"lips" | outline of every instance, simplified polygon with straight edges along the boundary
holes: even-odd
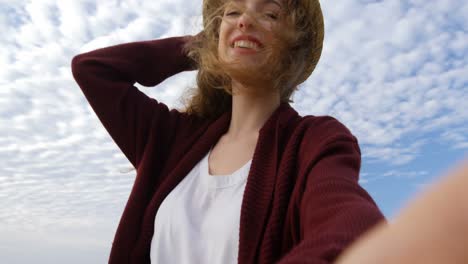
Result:
[[[233,46],[235,42],[241,40],[245,40],[250,41],[256,43],[259,47],[263,47],[263,44],[256,38],[252,36],[246,35],[241,35],[235,38],[231,41],[231,46]]]

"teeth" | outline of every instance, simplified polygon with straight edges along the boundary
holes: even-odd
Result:
[[[234,47],[238,47],[254,49],[258,50],[258,48],[259,48],[257,44],[253,42],[245,40],[239,40],[241,41],[237,41],[234,43]]]

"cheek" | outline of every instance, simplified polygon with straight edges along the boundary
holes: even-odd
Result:
[[[226,29],[223,25],[221,25],[219,33],[219,39],[218,46],[223,49],[224,49],[228,42],[228,33]]]

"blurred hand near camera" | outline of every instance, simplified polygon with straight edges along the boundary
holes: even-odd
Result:
[[[388,224],[382,223],[378,225],[365,234],[346,250],[334,264],[410,264],[421,263],[428,264],[437,263],[464,264],[468,263],[468,159],[461,164],[453,169],[444,177],[427,189],[422,195],[417,196],[401,214]]]

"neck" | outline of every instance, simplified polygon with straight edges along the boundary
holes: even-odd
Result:
[[[232,139],[237,139],[254,136],[252,137],[257,137],[259,131],[271,115],[277,108],[280,104],[280,97],[279,92],[262,92],[250,93],[247,91],[259,91],[254,88],[241,87],[238,85],[233,85],[232,109],[230,125],[226,136]]]

